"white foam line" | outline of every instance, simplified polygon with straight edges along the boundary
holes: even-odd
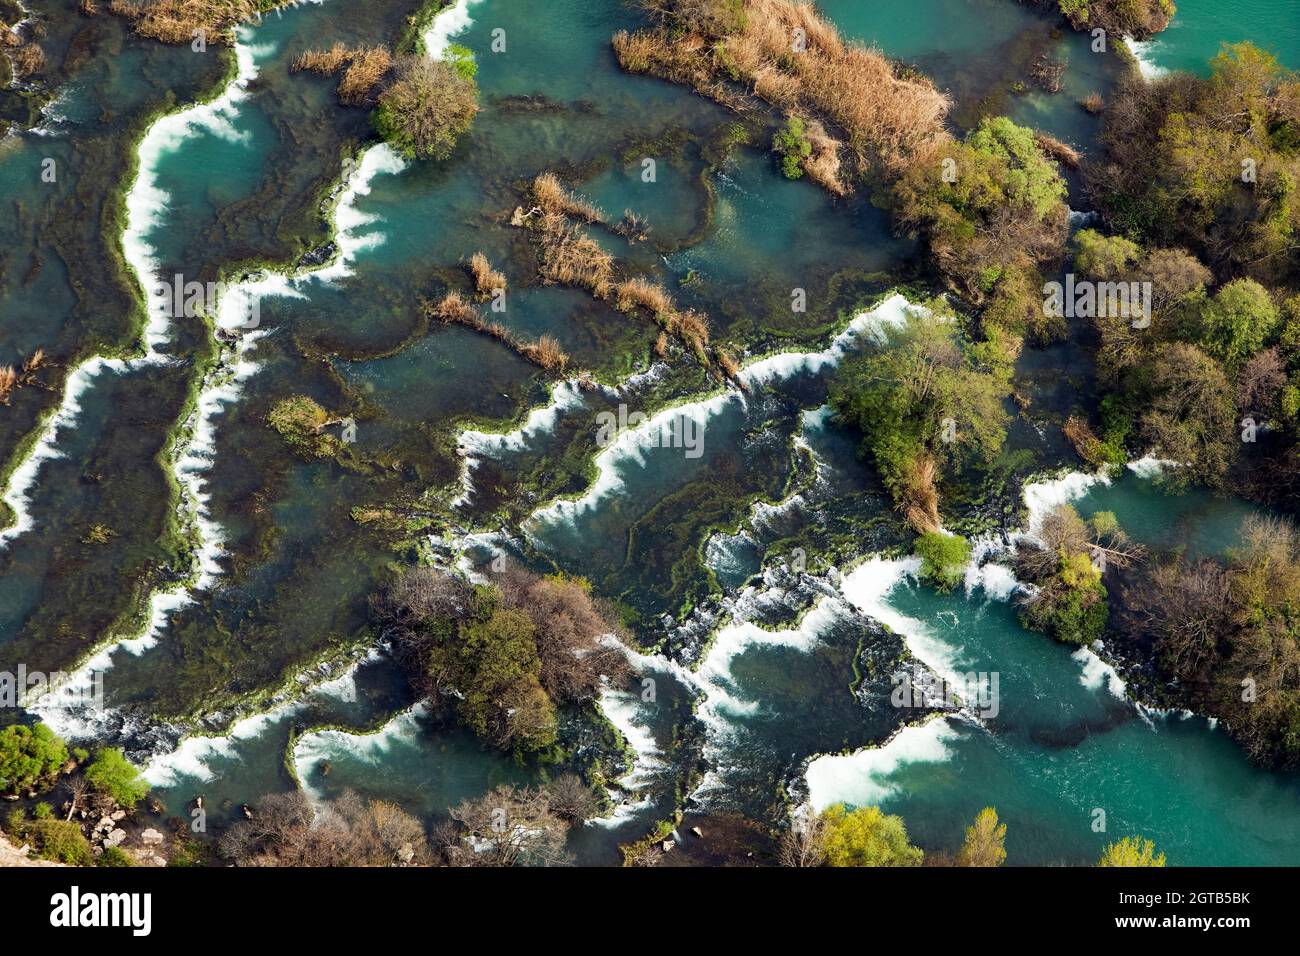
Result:
[[[1156,63],[1156,52],[1160,45],[1160,41],[1153,39],[1145,41],[1138,41],[1128,36],[1122,39],[1133,55],[1139,70],[1144,79],[1149,81],[1166,75],[1169,71]]]
[[[1128,463],[1127,468],[1137,477],[1145,479],[1154,479],[1167,470],[1179,467],[1179,463],[1173,460],[1157,458],[1151,453],[1142,458]]]
[[[824,755],[810,761],[806,773],[811,808],[817,813],[836,803],[845,803],[857,806],[877,805],[886,798],[898,792],[898,784],[887,779],[904,766],[918,762],[943,763],[952,757],[951,742],[959,736],[955,722],[945,718],[934,718],[922,725],[905,727],[883,747],[863,749],[849,755]]]
[[[1061,505],[1081,498],[1096,485],[1109,485],[1112,479],[1103,472],[1089,474],[1081,472],[1070,472],[1059,477],[1029,484],[1023,489],[1023,498],[1028,514],[1027,525],[1024,534],[1035,538],[1041,529],[1042,521],[1054,510]]]
[[[1113,666],[1105,661],[1091,648],[1081,647],[1072,654],[1072,659],[1082,665],[1082,672],[1080,676],[1080,683],[1087,688],[1096,691],[1104,686],[1114,696],[1122,700],[1127,699],[1126,684]]]
[[[453,5],[438,12],[422,38],[426,55],[439,60],[445,53],[453,38],[466,31],[474,22],[470,14],[470,8],[482,0],[458,0]]]
[[[80,364],[71,372],[66,380],[62,402],[56,411],[47,418],[37,439],[27,457],[12,471],[3,499],[15,515],[14,524],[0,531],[0,547],[6,546],[9,542],[32,528],[34,524],[30,509],[31,502],[30,495],[35,486],[42,466],[45,462],[63,457],[57,446],[60,430],[74,426],[81,411],[81,399],[99,373],[105,369],[120,371],[127,367],[125,361],[96,356]]]
[[[896,293],[872,309],[855,316],[844,330],[839,333],[825,349],[817,352],[787,352],[765,357],[746,366],[739,375],[740,380],[751,387],[777,380],[784,380],[802,373],[816,373],[839,364],[854,342],[864,334],[880,342],[887,327],[903,327],[913,315],[926,315],[929,310],[909,302],[902,294]]]
[[[324,799],[323,792],[310,786],[311,774],[304,772],[323,760],[337,759],[339,753],[344,752],[369,763],[379,765],[395,744],[402,740],[417,741],[421,732],[419,721],[427,712],[427,704],[420,702],[396,715],[374,733],[353,733],[332,729],[321,730],[303,734],[295,743],[292,757],[302,789],[317,803]]]
[[[728,391],[708,399],[665,408],[636,428],[625,429],[595,457],[598,477],[581,496],[575,499],[560,499],[530,515],[524,523],[535,527],[567,522],[571,523],[580,515],[597,508],[603,500],[617,493],[625,485],[619,467],[634,464],[644,467],[647,463],[646,454],[658,446],[662,436],[668,433],[675,423],[685,419],[692,420],[700,431],[706,428],[708,420],[721,414],[730,403],[744,401],[743,396],[736,391]]]

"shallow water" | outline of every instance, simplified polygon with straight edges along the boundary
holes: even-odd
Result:
[[[9,137],[0,148],[0,179],[17,214],[0,223],[0,365],[45,345],[63,365],[100,347],[134,348],[135,365],[108,367],[83,384],[22,482],[7,488],[25,516],[0,546],[0,663],[72,669],[94,648],[149,634],[108,658],[107,713],[66,716],[66,729],[120,741],[143,763],[172,815],[200,792],[224,821],[264,793],[302,784],[317,797],[351,787],[432,817],[496,784],[543,777],[418,714],[392,664],[371,658],[338,678],[372,643],[365,602],[392,566],[479,531],[535,567],[583,574],[627,612],[661,693],[647,704],[634,688],[609,690],[604,709],[637,753],[612,795],[616,813],[575,833],[571,847],[582,862],[616,862],[617,844],[645,834],[686,787],[695,810],[737,809],[776,822],[811,757],[879,744],[904,717],[887,705],[890,672],[908,653],[935,670],[999,670],[1006,707],[983,727],[950,719],[906,730],[884,751],[812,761],[812,800],[882,801],[927,848],[953,847],[978,807],[994,803],[1009,825],[1011,862],[1091,862],[1105,836],[1141,830],[1179,863],[1295,862],[1296,782],[1251,770],[1224,734],[1199,719],[1144,715],[1111,691],[1101,667],[1018,627],[1011,607],[978,591],[946,597],[900,582],[884,601],[885,563],[842,581],[834,569],[904,540],[879,483],[823,405],[835,364],[870,336],[836,335],[869,306],[897,320],[903,300],[881,298],[909,269],[914,250],[863,197],[835,203],[809,183],[783,180],[760,133],[750,146],[730,147],[736,117],[680,88],[618,71],[607,41],[637,17],[617,0],[559,0],[547,5],[471,0],[446,20],[477,56],[484,112],[448,163],[414,165],[370,144],[365,111],[336,107],[331,80],[287,71],[303,48],[392,37],[415,2],[325,3],[295,6],[240,34],[245,82],[211,108],[157,126],[134,179],[123,158],[131,118],[211,87],[221,63],[130,38],[112,18],[91,21],[97,46],[73,78],[46,136]],[[954,98],[957,128],[999,111],[1086,147],[1097,127],[1076,101],[1112,83],[1121,66],[1034,9],[1002,0],[826,1],[841,29],[929,72]],[[601,233],[625,274],[649,274],[712,319],[713,339],[745,359],[750,392],[724,391],[683,360],[653,361],[654,329],[574,290],[538,285],[526,235],[507,225],[529,179],[555,169],[616,219],[627,208],[647,216],[652,230],[640,244]],[[128,263],[151,273],[237,281],[264,265],[285,274],[331,234],[320,200],[354,159],[334,220],[340,256],[321,271],[264,280],[259,335],[224,357],[241,368],[236,382],[205,378],[212,334],[196,322],[162,322],[146,337],[132,296],[100,276],[86,300],[73,291],[103,254],[93,211],[32,179],[33,163],[48,153],[67,163],[77,190],[99,196],[134,185]],[[418,302],[465,284],[463,261],[480,249],[509,276],[508,328],[525,337],[551,334],[608,388],[583,392],[547,379],[498,344],[460,328],[424,328]],[[1114,510],[1133,535],[1156,546],[1222,551],[1249,508],[1197,493],[1171,498],[1131,475],[1082,499],[1081,510]],[[264,422],[273,404],[296,393],[357,419],[359,468],[295,458]],[[603,411],[673,415],[682,402],[705,440],[699,456],[628,440],[598,455],[596,415]],[[0,416],[5,455],[63,393],[27,392]],[[353,510],[389,504],[438,517],[410,532],[357,523]],[[1017,86],[1039,55],[1069,64],[1061,94]],[[195,441],[173,444],[196,393]],[[1107,810],[1107,834],[1090,830],[1093,808]],[[115,532],[106,544],[87,543],[93,524]],[[807,291],[808,312],[790,310],[792,289]],[[494,29],[506,30],[507,53],[490,51]],[[1201,14],[1186,0],[1175,27]],[[14,251],[39,249],[39,271]],[[1031,442],[1033,465],[1056,464]],[[555,412],[526,416],[555,397]]]

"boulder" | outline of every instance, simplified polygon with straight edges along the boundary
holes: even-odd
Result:
[[[155,829],[150,828],[141,832],[140,837],[141,842],[147,846],[157,846],[162,844],[164,840],[163,835]]]
[[[127,814],[125,810],[120,809],[113,812],[110,816],[111,820],[115,822],[119,822],[126,817]]]
[[[103,844],[105,848],[119,846],[127,837],[126,831],[119,829],[113,829],[104,839]]]
[[[704,834],[700,828],[698,826],[690,828],[690,831],[696,838],[703,839]]]
[[[671,840],[664,840],[661,845],[661,848],[664,853],[670,852],[675,846],[675,841]]]

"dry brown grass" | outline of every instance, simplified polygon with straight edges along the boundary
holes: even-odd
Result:
[[[340,42],[336,42],[329,50],[308,49],[295,58],[291,67],[292,73],[305,71],[324,76],[332,75],[342,68],[349,60],[352,55],[348,48]]]
[[[1071,416],[1065,422],[1062,427],[1063,432],[1074,448],[1081,459],[1090,464],[1097,465],[1102,464],[1103,460],[1101,453],[1102,443],[1090,426],[1087,421],[1078,416]]]
[[[444,323],[455,323],[465,325],[480,331],[485,328],[485,324],[475,309],[465,301],[458,292],[453,291],[446,294],[438,303],[426,306],[426,313]]]
[[[1076,149],[1060,140],[1042,132],[1035,132],[1035,143],[1044,154],[1062,164],[1076,169],[1081,162],[1082,157]]]
[[[604,298],[610,288],[613,277],[613,257],[594,240],[562,219],[563,225],[557,226],[550,216],[544,223],[541,240],[541,273],[546,283],[573,286],[587,289],[598,297]]]
[[[803,160],[802,166],[810,179],[837,196],[845,196],[851,191],[842,178],[841,167],[841,144],[827,133],[824,126],[817,120],[813,119],[806,122],[806,135],[812,146],[812,154]]]
[[[25,360],[22,367],[25,375],[30,376],[42,367],[45,361],[45,355],[42,348],[37,348],[29,358]]]
[[[95,16],[98,12],[98,7],[95,0],[80,0],[79,5],[80,12],[88,16]]]
[[[935,483],[937,472],[936,462],[928,452],[922,452],[914,459],[910,473],[906,475],[898,505],[910,525],[920,533],[937,530],[940,526],[940,518],[938,506],[939,496]]]
[[[569,358],[556,339],[545,334],[536,343],[520,345],[518,349],[519,353],[527,359],[547,371],[562,371],[568,364]]]
[[[719,37],[688,33],[680,38],[663,27],[614,36],[614,48],[621,65],[631,72],[647,73],[688,85],[723,104],[735,107],[734,84],[744,84],[756,97],[784,110],[815,116],[826,124],[825,137],[844,141],[860,175],[876,174],[890,180],[902,174],[917,156],[948,137],[943,127],[950,101],[927,80],[898,76],[890,62],[879,52],[841,39],[835,26],[821,19],[812,4],[783,0],[747,0],[744,30]],[[832,152],[824,143],[814,178],[824,185],[843,182],[833,171]],[[806,48],[796,53],[791,42],[797,29],[806,36]]]
[[[545,172],[537,176],[533,182],[532,193],[537,205],[547,214],[567,216],[583,220],[588,223],[605,223],[605,217],[603,212],[586,200],[568,191],[553,173]]]
[[[708,344],[710,332],[707,317],[693,310],[675,311],[668,317],[666,328],[668,332],[677,336],[691,346],[699,354],[704,346]]]
[[[477,292],[481,300],[489,298],[498,290],[505,290],[507,281],[505,274],[493,268],[485,255],[480,250],[472,256],[469,263],[469,272],[474,281]]]
[[[630,312],[637,308],[645,309],[655,316],[662,315],[666,316],[676,311],[675,303],[667,291],[660,285],[641,277],[637,277],[620,283],[614,289],[616,309],[623,312]]]
[[[373,46],[354,51],[350,63],[339,84],[338,93],[341,102],[346,105],[361,105],[365,103],[371,91],[384,77],[392,67],[393,59],[388,50],[381,46]]]
[[[8,405],[10,396],[17,386],[17,374],[15,370],[11,365],[0,367],[0,403]]]
[[[1105,101],[1099,92],[1093,91],[1080,103],[1084,110],[1093,115],[1100,114],[1105,108]]]
[[[523,342],[518,339],[504,326],[496,322],[487,322],[458,292],[450,291],[438,302],[424,305],[426,313],[444,324],[457,324],[495,339],[514,351],[528,361],[549,372],[563,371],[569,363],[569,358],[555,338],[545,335],[535,342]]]
[[[111,13],[131,20],[136,33],[166,43],[179,44],[192,42],[196,31],[203,31],[207,42],[228,41],[231,37],[231,28],[237,24],[256,20],[261,13],[259,0],[111,0],[109,7]],[[273,0],[272,6],[281,5],[289,0]]]
[[[653,348],[655,356],[661,359],[667,357],[669,345],[669,339],[666,332],[661,332],[657,338]]]

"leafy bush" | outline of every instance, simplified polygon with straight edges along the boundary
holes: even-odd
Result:
[[[75,866],[92,866],[95,861],[91,845],[82,833],[79,825],[75,822],[50,819],[33,821],[27,828],[27,833],[34,840],[41,858]]]
[[[922,574],[942,589],[951,589],[962,581],[965,565],[970,561],[971,549],[969,542],[961,536],[936,531],[922,534],[916,541],[915,550],[922,559]]]
[[[1166,863],[1165,853],[1156,854],[1153,841],[1135,837],[1125,837],[1120,840],[1106,846],[1097,865],[1101,867],[1164,867]]]
[[[127,760],[121,750],[113,748],[103,748],[85,770],[86,779],[93,789],[112,798],[116,803],[125,808],[133,807],[146,796],[150,788],[140,776],[138,769]]]
[[[34,789],[44,789],[51,785],[69,756],[65,743],[46,726],[39,723],[33,726],[13,725],[0,730],[0,793],[16,795]]]
[[[785,127],[774,136],[773,149],[782,159],[783,174],[790,179],[800,179],[804,173],[802,162],[812,155],[812,144],[808,137],[804,121],[801,117],[792,115],[787,120]]]
[[[923,850],[909,844],[905,824],[901,817],[883,814],[879,807],[869,806],[849,811],[843,803],[826,808],[821,815],[824,826],[823,838],[827,865],[838,867],[904,867],[919,866],[923,859]]]

